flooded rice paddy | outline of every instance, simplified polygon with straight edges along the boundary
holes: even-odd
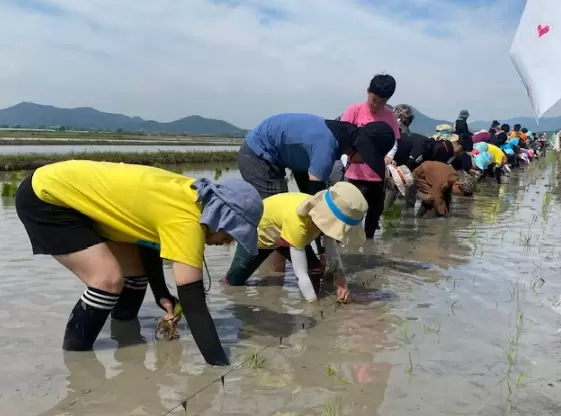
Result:
[[[268,278],[268,285],[258,284],[266,269],[245,288],[224,287],[219,281],[229,265],[233,247],[208,248],[207,255],[212,281],[208,300],[221,337],[233,360],[232,370],[207,366],[184,326],[180,341],[155,342],[154,329],[161,312],[148,293],[138,321],[126,323],[108,322],[91,353],[62,353],[61,342],[68,314],[84,287],[51,258],[31,256],[29,244],[10,199],[3,199],[0,211],[0,415],[226,415],[309,416],[362,415],[399,416],[408,415],[561,415],[561,316],[552,309],[552,299],[561,292],[561,229],[558,163],[541,161],[512,176],[502,187],[490,182],[473,199],[456,198],[451,219],[414,218],[412,210],[403,210],[401,219],[384,221],[376,239],[362,247],[346,248],[343,256],[354,293],[353,304],[337,307],[327,297],[319,308],[303,304],[293,276]],[[216,171],[185,171],[186,175],[213,177]],[[232,169],[223,176],[238,175]]]

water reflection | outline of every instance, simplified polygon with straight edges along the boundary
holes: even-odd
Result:
[[[555,161],[530,166],[510,177],[509,182],[497,187],[490,182],[473,198],[455,198],[450,219],[414,218],[413,211],[404,210],[400,219],[383,225],[380,237],[360,248],[347,247],[342,254],[355,296],[355,303],[337,308],[327,302],[315,309],[303,303],[290,270],[283,286],[223,287],[218,281],[229,265],[232,248],[209,248],[207,255],[213,282],[208,300],[220,334],[235,363],[242,363],[244,359],[266,346],[258,365],[244,365],[225,377],[223,388],[219,377],[225,370],[206,367],[185,326],[179,342],[154,342],[153,330],[160,311],[148,295],[139,321],[122,326],[108,322],[94,353],[62,354],[59,346],[65,319],[81,286],[65,271],[46,257],[33,257],[10,200],[3,198],[0,213],[0,326],[0,344],[7,353],[0,356],[3,377],[0,406],[6,414],[83,415],[162,414],[175,407],[182,413],[180,402],[216,378],[220,380],[188,402],[188,413],[206,415],[228,414],[301,415],[324,414],[324,402],[340,399],[341,414],[397,416],[414,413],[422,416],[463,414],[504,415],[509,406],[511,414],[559,415],[559,377],[561,317],[551,310],[551,299],[561,292],[559,247],[561,220],[555,213],[561,209],[561,193]],[[219,167],[220,172],[211,169],[183,172],[192,177],[237,177],[237,171]],[[522,313],[524,320],[512,366],[506,354]],[[533,283],[541,279],[546,283],[539,287]]]

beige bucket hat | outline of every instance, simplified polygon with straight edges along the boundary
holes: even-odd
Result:
[[[406,188],[412,185],[414,181],[412,174],[410,170],[407,166],[403,165],[396,167],[392,165],[388,165],[388,171],[391,176],[393,181],[401,194],[404,196],[406,195]]]
[[[459,137],[457,134],[453,133],[454,129],[451,125],[447,124],[441,124],[436,126],[436,130],[438,132],[432,136],[432,138],[438,141],[443,140],[447,140],[453,143],[459,141]]]
[[[363,244],[365,241],[365,233],[362,225],[362,221],[368,209],[368,204],[361,192],[357,187],[347,182],[338,182],[327,190],[318,192],[314,195],[309,197],[297,207],[297,214],[301,216],[309,216],[317,227],[327,236],[332,238],[346,245],[353,244]]]

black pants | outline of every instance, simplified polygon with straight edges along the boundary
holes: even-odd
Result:
[[[288,192],[288,185],[286,179],[286,171],[284,167],[275,166],[256,155],[249,147],[245,141],[238,152],[238,165],[242,178],[256,189],[259,193],[262,199],[281,193]],[[314,259],[319,263],[315,254],[311,246],[306,246],[306,253],[309,264],[315,264]],[[300,180],[301,184],[297,179],[297,185],[301,191],[307,193],[302,187],[307,188],[308,177],[306,172],[305,183],[301,177]],[[321,245],[318,245],[318,250],[322,250]]]
[[[259,249],[257,255],[251,255],[244,250],[239,244],[238,244],[233,261],[226,275],[226,279],[229,284],[233,286],[239,286],[244,285],[251,276],[257,269],[269,256],[274,251],[279,252],[286,260],[291,261],[290,250],[288,247],[280,247],[276,249]],[[308,264],[308,269],[316,269],[320,266],[319,261],[316,257],[314,262]],[[318,278],[319,274],[310,273],[310,277],[314,279]]]
[[[486,175],[490,176],[495,178],[497,183],[501,185],[501,181],[502,167],[498,167],[493,164],[488,167],[486,171]]]
[[[384,209],[385,191],[384,181],[376,182],[365,181],[359,180],[349,179],[349,182],[357,187],[361,192],[365,198],[368,204],[368,209],[365,220],[365,233],[367,239],[373,239],[376,230],[378,229],[379,221]]]

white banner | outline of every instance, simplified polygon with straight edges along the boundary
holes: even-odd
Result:
[[[537,120],[561,99],[561,0],[528,0],[523,13],[509,53],[511,59],[525,87]]]

